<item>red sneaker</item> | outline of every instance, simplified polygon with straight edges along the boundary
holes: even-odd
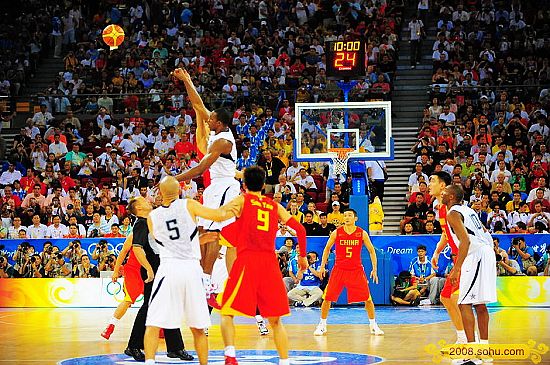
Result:
[[[115,328],[114,324],[109,324],[106,328],[101,334],[102,337],[108,340],[110,340],[109,339]]]
[[[217,295],[213,293],[214,294],[211,294],[207,300],[207,304],[215,309],[219,310],[221,309],[221,305],[217,302],[216,297]]]
[[[164,332],[165,331],[161,328],[159,332],[159,337],[160,339],[164,339],[165,337]]]
[[[225,365],[238,365],[238,363],[235,357],[225,356]]]

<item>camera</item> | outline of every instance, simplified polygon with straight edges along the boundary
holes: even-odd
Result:
[[[1,256],[0,257],[0,264],[4,264],[5,262],[5,257]]]
[[[35,256],[31,256],[30,260],[31,264],[34,264],[36,261],[36,257]]]
[[[56,257],[58,260],[63,259],[64,259],[63,255],[60,253],[59,254],[58,253]]]
[[[502,261],[502,256],[499,254],[494,255],[496,256],[496,261],[498,262]]]

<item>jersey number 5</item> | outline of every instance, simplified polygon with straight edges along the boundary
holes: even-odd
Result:
[[[269,231],[269,211],[259,210],[258,209],[258,214],[257,218],[259,223],[257,226],[257,229],[263,231]]]
[[[180,238],[180,234],[179,229],[177,226],[177,220],[175,219],[171,219],[173,220],[166,221],[166,226],[170,233],[169,238],[172,240],[176,240]]]
[[[353,250],[352,252],[352,247],[348,247],[350,246],[346,247],[346,258],[351,258],[352,256]]]

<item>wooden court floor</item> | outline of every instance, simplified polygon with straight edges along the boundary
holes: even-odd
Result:
[[[454,341],[455,334],[442,308],[399,308],[377,307],[378,322],[386,334],[382,337],[369,335],[366,315],[359,308],[334,310],[329,318],[328,334],[320,338],[312,335],[319,316],[319,309],[301,309],[293,310],[292,316],[285,319],[291,350],[359,353],[382,357],[384,364],[432,364],[432,357],[425,350],[425,346],[440,340]],[[113,312],[111,308],[93,309],[77,309],[0,309],[0,364],[58,364],[61,360],[94,355],[121,354],[125,348],[136,310],[132,308],[120,322],[109,342],[98,336]],[[491,312],[490,339],[491,343],[526,343],[531,339],[550,346],[550,308],[501,308]],[[258,351],[275,350],[272,335],[260,337],[253,321],[241,320],[237,326],[237,353],[244,349]],[[224,349],[218,324],[210,328],[209,342],[211,351]],[[530,360],[495,360],[494,364],[531,364]],[[190,331],[184,328],[183,334],[188,350],[193,349]],[[542,357],[542,364],[550,364],[550,352]],[[118,363],[104,360],[95,363]],[[163,340],[159,351],[165,351]],[[213,323],[220,323],[215,317]],[[442,364],[450,364],[445,359]],[[83,361],[78,364],[90,364]]]

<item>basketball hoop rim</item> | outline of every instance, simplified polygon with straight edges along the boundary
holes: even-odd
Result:
[[[344,148],[340,147],[338,148],[331,148],[326,151],[329,153],[335,154],[339,159],[349,159],[349,157],[357,151],[353,148]]]

